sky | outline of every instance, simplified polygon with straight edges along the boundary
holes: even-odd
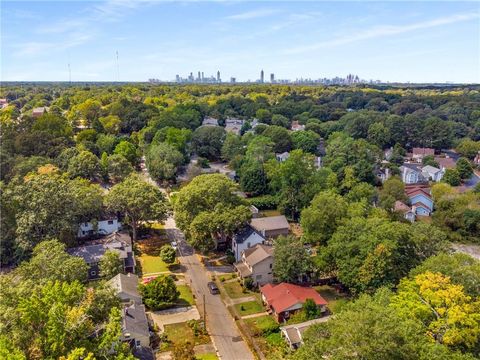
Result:
[[[203,71],[206,77],[220,71],[222,80],[228,81],[232,75],[239,81],[257,80],[263,68],[267,80],[272,72],[277,79],[345,77],[349,73],[358,74],[359,78],[396,82],[433,82],[480,83],[480,2],[416,1],[388,1],[384,2],[362,1],[308,1],[173,1],[110,0],[106,1],[1,1],[1,52],[0,75],[2,81],[69,81],[69,63],[72,81],[146,81],[150,78],[173,80],[176,74],[185,77],[191,72]]]

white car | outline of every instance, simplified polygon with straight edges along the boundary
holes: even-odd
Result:
[[[173,241],[172,243],[171,241],[171,245],[176,251],[178,246],[177,242]]]

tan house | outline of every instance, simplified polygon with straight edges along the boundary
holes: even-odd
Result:
[[[37,107],[32,110],[32,116],[34,117],[38,117],[42,116],[45,112],[48,112],[49,107]]]
[[[261,234],[266,238],[275,238],[281,235],[288,235],[289,231],[289,224],[284,214],[279,216],[264,217],[254,218],[251,220],[250,224],[255,230]]]
[[[243,251],[241,261],[234,264],[238,274],[241,279],[252,278],[255,286],[259,286],[273,282],[273,247],[268,245],[258,244]]]

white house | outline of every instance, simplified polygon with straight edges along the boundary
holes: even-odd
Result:
[[[433,166],[429,165],[422,167],[422,176],[427,179],[431,181],[438,182],[441,180],[445,172],[445,170],[443,169],[439,169]]]
[[[282,162],[286,161],[289,157],[289,152],[285,152],[283,153],[279,153],[275,155],[277,160],[277,161]]]
[[[240,261],[243,252],[247,249],[256,245],[256,244],[260,244],[264,243],[265,239],[262,235],[249,225],[248,225],[234,235],[232,241],[232,247],[231,249],[234,254],[236,262]]]
[[[414,184],[419,183],[427,181],[426,180],[422,173],[422,169],[420,165],[412,163],[404,163],[400,168],[401,175],[402,181],[406,184]]]
[[[111,217],[111,218],[100,220],[96,222],[95,221],[85,222],[80,224],[78,232],[77,237],[81,238],[97,234],[100,235],[108,235],[118,231],[121,229],[121,224],[116,217]]]

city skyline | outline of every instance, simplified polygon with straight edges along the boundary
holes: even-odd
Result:
[[[254,82],[259,79],[259,71],[264,69],[264,82],[269,82],[270,74],[275,74],[275,79],[312,79],[333,78],[351,73],[360,74],[366,80],[380,79],[385,82],[440,83],[480,83],[479,7],[470,2],[426,2],[418,3],[396,2],[320,2],[316,3],[268,2],[196,2],[130,1],[119,1],[57,2],[2,2],[2,57],[1,76],[3,81],[133,81],[146,81],[151,78],[171,81],[174,74],[188,74],[196,68],[213,77],[220,68],[226,83],[234,77],[236,82]]]

